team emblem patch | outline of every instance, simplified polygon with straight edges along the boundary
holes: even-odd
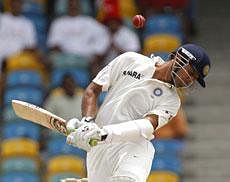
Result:
[[[205,65],[207,66],[204,66],[203,71],[203,75],[206,76],[207,76],[207,75],[209,71],[209,67],[210,69],[209,65]]]
[[[161,88],[155,88],[153,92],[154,95],[157,96],[161,96],[163,92]]]

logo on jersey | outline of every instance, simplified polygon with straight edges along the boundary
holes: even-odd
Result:
[[[141,74],[135,71],[128,70],[126,71],[127,70],[123,71],[123,75],[127,76],[125,75],[127,75],[132,77],[136,79],[140,79],[141,78]]]
[[[154,95],[156,96],[160,96],[164,93],[163,92],[161,88],[155,88],[153,92]]]

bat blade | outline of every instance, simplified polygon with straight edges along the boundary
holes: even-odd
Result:
[[[47,128],[55,130],[59,132],[64,135],[67,135],[68,133],[66,127],[66,120],[42,108],[30,103],[18,100],[12,100],[12,106],[17,116],[24,119],[28,120],[41,125]]]

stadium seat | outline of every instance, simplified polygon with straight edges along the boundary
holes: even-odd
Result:
[[[47,172],[48,176],[64,172],[67,172],[74,173],[81,177],[84,177],[86,172],[85,171],[85,165],[84,160],[78,157],[70,155],[62,155],[51,158],[48,162],[47,167]]]
[[[36,88],[32,87],[27,87],[19,86],[21,87],[7,88],[4,95],[4,104],[5,106],[11,104],[11,101],[14,99],[16,99],[24,101],[29,102],[36,105],[41,105],[43,101],[44,95],[43,90],[41,89]]]
[[[26,172],[35,173],[39,173],[40,167],[39,162],[36,160],[31,158],[23,157],[10,157],[12,158],[8,158],[1,161],[1,171],[2,173],[15,172]]]
[[[78,148],[71,146],[67,144],[66,143],[66,138],[64,137],[56,137],[58,138],[53,138],[48,141],[47,146],[47,150],[48,156],[54,156],[67,154],[65,155],[74,155],[79,157],[80,158],[85,159],[86,157],[86,153],[82,150]]]
[[[3,119],[4,122],[8,122],[13,121],[18,119],[18,115],[17,117],[16,115],[11,105],[11,104],[4,106],[2,115]]]
[[[146,20],[145,26],[144,29],[144,38],[145,38],[152,35],[159,34],[163,34],[161,33],[167,34],[171,34],[175,36],[177,36],[181,39],[183,39],[183,33],[182,23],[180,17],[179,17],[175,15],[167,14],[164,14],[160,15],[155,15],[149,16]]]
[[[169,57],[169,54],[171,53],[161,52],[154,52],[154,55],[157,56],[161,57],[164,61],[167,61]]]
[[[44,8],[42,4],[37,1],[25,0],[23,5],[22,12],[23,14],[32,13],[37,14],[41,14],[41,16],[44,12]]]
[[[65,172],[63,173],[57,173],[53,175],[48,176],[47,178],[47,182],[57,182],[61,181],[61,179],[69,178],[73,178],[80,179],[82,178],[75,173]]]
[[[58,131],[52,130],[50,132],[50,129],[48,133],[49,139],[50,140],[61,137],[62,138],[63,137]],[[46,130],[48,130],[47,128]]]
[[[153,35],[148,37],[144,39],[144,46],[143,51],[145,55],[150,55],[151,53],[158,52],[171,52],[178,48],[182,43],[180,39],[177,37],[173,35],[167,34],[156,34],[158,35]]]
[[[39,146],[38,142],[35,141],[31,139],[20,138],[17,138],[13,139],[7,139],[2,141],[1,146],[1,157],[4,158],[18,156],[25,156],[30,157],[37,158],[39,154]]]
[[[93,16],[93,10],[90,4],[90,1],[92,0],[86,0],[82,1],[83,0],[80,1],[81,5],[80,3],[82,14],[86,15]]]
[[[38,87],[38,88],[42,87],[42,78],[39,72],[32,70],[16,70],[18,71],[13,71],[8,74],[6,80],[6,85],[7,87],[22,86],[27,86]]]
[[[38,59],[36,55],[28,51],[24,51],[13,55],[7,58],[6,63],[6,72],[8,73],[12,71],[21,70],[34,70],[39,72],[44,82],[47,83],[48,77],[48,73],[46,68],[44,64],[43,65],[39,59]]]
[[[188,0],[151,0],[151,4],[154,8],[155,9],[161,10],[165,8],[165,7],[170,8],[174,10],[177,10],[182,11],[186,6],[188,2]]]
[[[54,53],[50,54],[50,59],[54,68],[56,69],[59,68],[87,68],[89,65],[89,60],[87,58],[80,55],[69,53]]]
[[[152,172],[151,172],[148,178],[147,182],[180,182],[180,177],[176,174],[171,172],[163,171],[154,171]]]
[[[80,87],[85,88],[88,86],[90,79],[90,74],[88,70],[83,68],[69,68],[65,69],[60,68],[58,69],[54,69],[52,73],[51,74],[51,85],[52,87],[56,87],[61,85],[62,78],[65,73],[70,73],[74,78],[76,82]]]
[[[47,19],[44,14],[42,9],[41,8],[38,4],[39,3],[29,3],[31,4],[27,7],[30,8],[31,8],[31,10],[29,9],[23,11],[23,15],[26,17],[31,20],[31,21],[34,25],[36,31],[38,47],[42,50],[45,51],[47,50],[46,43],[46,34],[48,27],[48,23]],[[36,7],[37,6],[39,7]]]
[[[135,0],[118,0],[119,5],[120,9],[121,16],[124,18],[130,18],[130,19],[135,15],[137,14],[137,8],[135,2]]]
[[[151,171],[169,171],[179,175],[182,173],[182,163],[180,159],[181,158],[179,158],[175,156],[170,156],[158,155],[156,154],[153,161],[151,169]]]
[[[0,180],[2,182],[41,182],[41,181],[40,177],[36,174],[35,173],[21,172],[8,172],[10,173],[3,174],[1,175]]]
[[[55,14],[56,16],[60,16],[66,14],[67,12],[67,1],[65,0],[55,0],[57,1],[54,8],[55,10]],[[82,1],[82,0],[80,2],[81,9],[81,13],[85,15],[93,16],[92,11],[93,13],[93,10],[91,6],[90,5],[90,0],[86,0]]]
[[[100,93],[100,94],[98,98],[98,105],[101,105],[103,102],[106,96],[107,92],[104,92]]]
[[[180,156],[183,150],[184,146],[184,142],[183,140],[171,139],[156,139],[152,140],[152,142],[154,146],[156,153],[157,154],[167,155],[174,156]]]
[[[4,124],[3,128],[2,137],[3,139],[18,138],[29,138],[36,141],[39,141],[41,132],[40,127],[40,126],[36,124],[29,121],[22,120],[18,119],[18,120],[10,122]]]
[[[33,53],[29,52],[22,52],[11,56],[7,59],[7,63],[6,68],[7,73],[12,72],[10,71],[22,70],[26,70],[26,69],[30,70],[34,70],[39,71],[43,76],[44,71],[44,67],[39,61]]]

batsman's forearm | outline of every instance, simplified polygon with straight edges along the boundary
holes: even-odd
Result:
[[[91,95],[92,94],[86,93],[85,93],[83,97],[82,104],[82,117],[88,116],[95,117],[97,112],[97,106],[96,101],[97,101],[96,97]]]
[[[97,98],[100,93],[102,89],[101,86],[98,85],[92,82],[86,89],[83,96],[82,105],[82,117],[88,116],[95,117],[96,117],[97,109]]]

